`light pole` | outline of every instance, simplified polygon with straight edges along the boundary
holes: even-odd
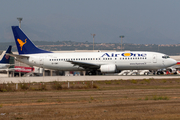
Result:
[[[21,28],[21,22],[23,18],[19,18],[21,17],[17,18],[17,19],[19,22],[19,28]],[[19,77],[21,77],[21,72],[19,72]],[[21,65],[19,61],[19,66],[21,66]]]
[[[122,35],[120,36],[119,36],[121,39],[121,52],[122,50],[122,38],[123,38],[125,37]]]
[[[91,34],[93,37],[93,51],[94,49],[94,38],[96,34]]]
[[[17,18],[19,22],[19,28],[21,28],[21,22],[23,18]]]

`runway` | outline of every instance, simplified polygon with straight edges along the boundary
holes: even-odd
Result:
[[[163,75],[161,76],[53,76],[37,77],[6,77],[0,78],[0,83],[12,83],[10,82],[17,83],[21,83],[38,82],[46,82],[59,81],[63,81],[61,82],[66,81],[95,81],[112,80],[124,80],[141,79],[165,79],[176,78],[180,78],[180,76],[178,75]]]

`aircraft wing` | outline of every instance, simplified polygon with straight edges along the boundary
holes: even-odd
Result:
[[[5,72],[9,71],[13,71],[21,69],[19,68],[9,68],[5,69],[0,69],[0,73],[1,72],[7,71]]]
[[[20,55],[14,54],[6,53],[7,55],[17,58],[29,58],[29,56]]]
[[[0,69],[0,72],[6,72],[10,70],[7,69]]]
[[[86,69],[99,69],[101,67],[99,65],[90,63],[83,62],[73,61],[66,61],[71,63],[75,66],[78,66],[83,68]]]

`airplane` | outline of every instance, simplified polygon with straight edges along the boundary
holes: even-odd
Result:
[[[10,53],[11,53],[12,46],[9,46],[6,52],[3,57],[0,61],[0,71],[8,71],[8,68],[12,65],[14,65],[9,63],[10,61],[10,56],[5,54]]]
[[[48,69],[66,71],[92,71],[93,74],[95,71],[99,71],[102,73],[113,73],[117,72],[121,70],[155,70],[169,67],[174,65],[178,62],[167,55],[162,53],[156,52],[138,51],[134,51],[106,52],[87,52],[65,53],[53,53],[53,52],[40,49],[33,44],[33,43],[18,26],[12,26],[12,29],[15,41],[17,48],[19,54],[7,54],[14,57],[15,57],[15,59],[31,66],[35,66]]]

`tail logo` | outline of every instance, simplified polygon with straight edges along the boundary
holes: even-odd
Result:
[[[5,58],[8,59],[9,59],[9,55],[6,55]]]
[[[18,38],[17,41],[18,41],[20,48],[21,46],[21,52],[22,50],[23,45],[24,46],[25,43],[26,45],[27,40],[26,38],[24,43],[21,39]]]

